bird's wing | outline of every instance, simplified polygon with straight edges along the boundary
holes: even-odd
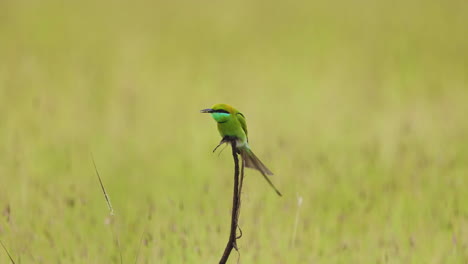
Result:
[[[248,134],[246,122],[244,115],[241,113],[237,113],[237,117],[240,123],[242,128],[246,135],[248,141]]]

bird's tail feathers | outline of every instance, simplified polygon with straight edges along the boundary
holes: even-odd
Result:
[[[283,196],[282,195],[279,191],[274,185],[268,177],[268,175],[273,175],[273,174],[258,158],[252,151],[251,149],[247,147],[242,147],[244,148],[239,148],[239,151],[244,163],[245,167],[255,169],[259,171],[263,175],[265,179],[269,184],[275,191],[279,196]]]

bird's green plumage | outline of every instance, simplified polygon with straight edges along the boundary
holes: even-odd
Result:
[[[238,138],[238,148],[248,142],[247,135],[247,128],[245,118],[239,111],[231,106],[224,104],[216,104],[211,108],[215,111],[225,111],[228,113],[222,112],[215,112],[211,113],[212,117],[214,118],[217,123],[218,130],[221,136],[222,137],[229,136]]]
[[[211,108],[202,110],[201,113],[211,113],[212,117],[217,123],[218,130],[222,138],[228,137],[235,138],[237,142],[236,146],[238,151],[241,155],[245,166],[260,171],[264,177],[281,197],[281,194],[266,175],[274,175],[255,155],[250,148],[248,141],[248,133],[246,121],[244,115],[232,106],[225,104],[216,104]]]

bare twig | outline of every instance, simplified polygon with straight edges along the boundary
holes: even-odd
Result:
[[[230,138],[228,137],[224,137],[216,147],[214,148],[212,152],[215,153],[215,152],[221,145],[230,143]]]
[[[238,220],[240,212],[240,198],[243,178],[243,174],[240,181],[239,178],[239,164],[238,151],[236,147],[236,140],[234,139],[226,138],[221,141],[228,141],[231,143],[233,159],[234,159],[234,182],[233,199],[233,203],[231,221],[230,236],[222,257],[219,263],[222,264],[226,263],[233,248],[238,251],[237,243],[236,242],[237,238],[236,233],[238,226]],[[242,174],[243,170],[244,165],[242,165]]]
[[[1,240],[0,239],[0,243],[4,250],[8,256],[12,264],[15,264],[15,262],[7,249]]]
[[[238,220],[240,215],[241,201],[242,203],[241,198],[242,190],[244,178],[244,172],[245,164],[243,159],[241,159],[242,163],[240,175],[240,180],[238,194],[238,201],[237,218],[237,222]],[[240,234],[236,237],[236,239],[240,239],[242,236],[242,230],[239,225],[238,223],[237,225]],[[239,257],[240,259],[240,254]]]

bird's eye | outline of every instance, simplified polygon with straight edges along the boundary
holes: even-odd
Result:
[[[225,110],[221,109],[217,109],[219,110],[214,110],[215,113],[224,113],[229,114],[229,112]]]

